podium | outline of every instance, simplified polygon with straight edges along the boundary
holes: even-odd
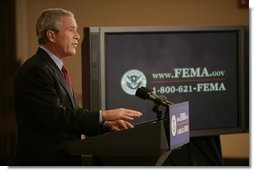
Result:
[[[128,163],[132,163],[132,165],[162,165],[164,161],[171,151],[168,143],[167,128],[166,120],[163,120],[139,125],[133,128],[117,132],[113,132],[107,133],[93,137],[83,140],[79,140],[68,143],[68,150],[69,154],[74,155],[94,155],[99,157],[102,161],[104,165],[128,165]]]
[[[181,103],[181,104],[170,105],[170,114],[168,118],[138,125],[133,128],[128,129],[116,132],[111,132],[96,136],[83,140],[78,140],[70,142],[67,146],[68,153],[71,155],[90,155],[97,156],[103,164],[107,166],[112,165],[116,166],[117,165],[140,165],[163,165],[164,162],[173,149],[179,148],[181,146],[189,142],[189,123],[188,110],[185,108],[188,107],[188,103]]]

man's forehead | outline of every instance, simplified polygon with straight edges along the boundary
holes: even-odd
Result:
[[[62,16],[61,19],[63,26],[68,27],[78,27],[76,21],[74,17],[70,16]]]

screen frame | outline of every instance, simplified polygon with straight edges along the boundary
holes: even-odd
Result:
[[[219,31],[237,31],[238,37],[238,73],[238,78],[237,82],[238,86],[238,112],[239,122],[237,127],[233,128],[220,128],[216,129],[194,130],[190,130],[190,137],[216,135],[234,133],[239,133],[248,132],[249,128],[248,117],[249,119],[249,72],[248,74],[249,69],[248,42],[248,36],[246,33],[249,27],[245,26],[211,26],[203,27],[205,26],[197,27],[167,27],[163,26],[151,27],[147,26],[145,27],[84,27],[84,39],[82,47],[82,73],[84,67],[88,68],[82,78],[83,82],[82,83],[87,85],[82,87],[83,92],[87,92],[87,98],[83,98],[86,102],[84,106],[91,110],[104,110],[106,107],[106,71],[105,62],[106,58],[105,53],[105,38],[107,34],[118,33],[146,33],[169,32],[196,32]]]

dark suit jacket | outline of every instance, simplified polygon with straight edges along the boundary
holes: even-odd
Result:
[[[75,98],[69,90],[63,75],[54,62],[46,52],[40,48],[39,48],[36,54],[26,61],[19,70],[16,76],[14,85],[15,99],[15,105],[18,133],[18,137],[16,159],[16,165],[80,165],[80,156],[69,156],[66,150],[66,143],[73,140],[80,139],[80,134],[83,133],[92,136],[100,133],[99,116],[99,112],[89,112],[78,107],[76,103]]]

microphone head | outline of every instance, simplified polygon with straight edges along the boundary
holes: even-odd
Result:
[[[145,99],[149,99],[149,96],[151,92],[150,90],[144,87],[141,87],[137,89],[135,94],[136,96],[145,100]]]

